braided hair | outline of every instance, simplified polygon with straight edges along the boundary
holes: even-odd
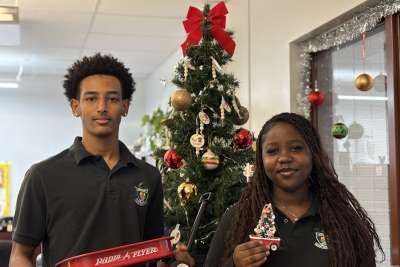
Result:
[[[266,135],[277,123],[286,123],[291,125],[301,134],[309,148],[312,158],[311,183],[310,190],[316,200],[319,204],[318,209],[321,219],[321,225],[328,237],[327,241],[329,249],[329,256],[332,267],[365,267],[376,266],[375,259],[376,255],[374,247],[374,241],[384,260],[385,256],[374,224],[354,196],[343,184],[338,181],[338,177],[328,156],[321,146],[320,138],[318,133],[307,119],[295,113],[281,113],[273,117],[265,123],[260,132],[257,141],[256,163],[254,175],[251,182],[245,188],[236,207],[236,212],[233,218],[231,229],[228,234],[228,242],[226,246],[225,257],[232,255],[234,248],[241,243],[248,241],[248,236],[256,224],[263,206],[267,203],[272,203],[272,182],[267,176],[263,165],[262,150],[262,145]]]

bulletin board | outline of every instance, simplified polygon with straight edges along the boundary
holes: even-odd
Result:
[[[5,216],[10,216],[10,176],[11,164],[9,163],[1,163],[0,161],[0,217]]]

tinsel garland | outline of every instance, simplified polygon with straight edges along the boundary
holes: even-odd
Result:
[[[354,40],[360,37],[363,33],[371,30],[376,27],[379,22],[385,17],[395,14],[400,11],[400,0],[383,0],[373,7],[369,7],[363,12],[358,14],[344,23],[329,31],[325,32],[298,44],[300,51],[299,55],[300,65],[300,81],[296,96],[298,112],[308,118],[310,114],[310,104],[306,97],[310,91],[311,59],[311,53],[314,53],[336,47]]]

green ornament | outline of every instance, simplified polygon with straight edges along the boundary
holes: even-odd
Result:
[[[333,137],[338,139],[342,139],[347,136],[348,132],[348,128],[344,123],[338,122],[333,125],[331,129],[331,133]]]

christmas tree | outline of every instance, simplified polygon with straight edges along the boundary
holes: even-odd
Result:
[[[275,224],[275,216],[271,204],[266,204],[263,209],[261,213],[261,215],[257,225],[254,231],[257,237],[258,236],[264,238],[271,238],[275,236],[276,229]]]
[[[228,206],[236,202],[246,181],[243,174],[246,165],[252,162],[254,154],[252,147],[254,141],[251,132],[238,126],[246,123],[249,116],[247,109],[240,104],[235,92],[240,84],[233,75],[225,72],[224,66],[231,61],[235,46],[231,32],[225,32],[226,15],[228,12],[224,3],[220,2],[212,8],[207,4],[202,11],[190,6],[187,18],[183,23],[188,34],[186,41],[182,45],[184,57],[177,65],[173,82],[179,89],[172,94],[170,103],[172,107],[167,113],[167,118],[163,122],[164,130],[162,135],[164,139],[164,146],[160,148],[154,153],[158,165],[162,172],[165,196],[166,225],[176,233],[178,224],[181,242],[187,242],[190,230],[200,205],[199,200],[202,194],[208,192],[212,192],[212,197],[200,223],[192,250],[196,254],[203,254],[207,251],[213,234],[220,218]]]

